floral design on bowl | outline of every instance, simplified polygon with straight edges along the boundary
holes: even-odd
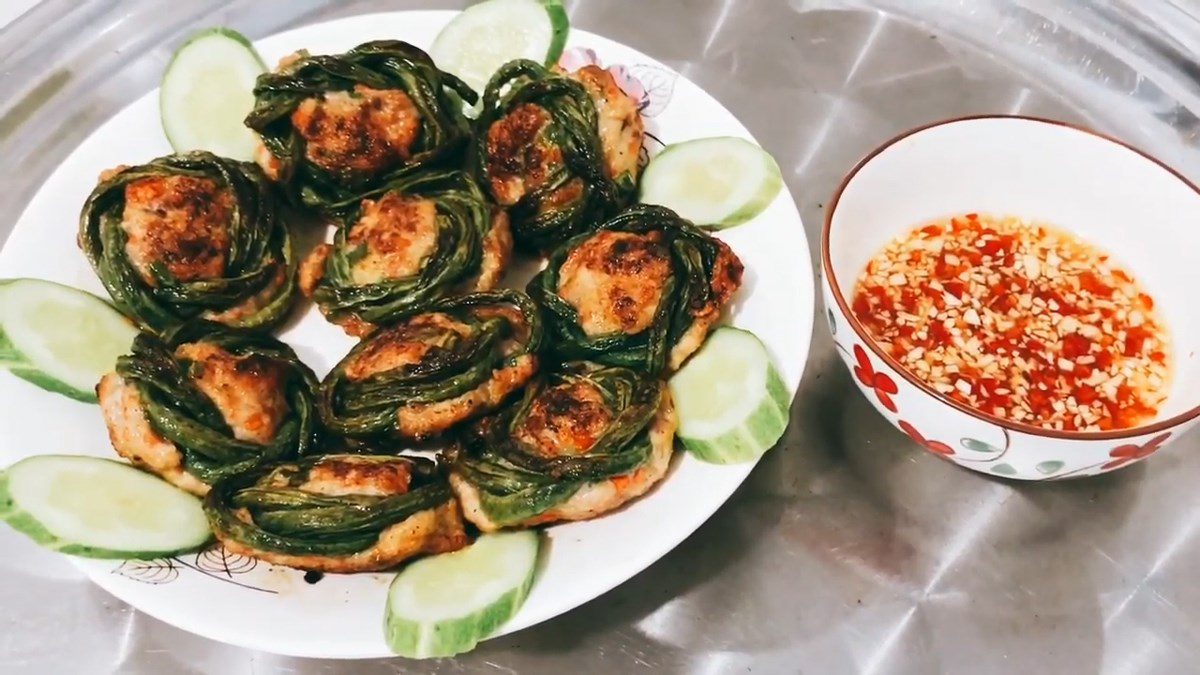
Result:
[[[943,457],[953,456],[955,453],[954,449],[946,443],[925,438],[913,425],[908,422],[903,420],[899,420],[896,425],[907,435],[913,440],[930,452]]]
[[[894,413],[899,412],[892,397],[899,392],[895,380],[884,373],[876,371],[862,346],[855,344],[853,348],[856,364],[853,369],[854,375],[863,386],[873,391],[880,404],[889,411]]]
[[[1200,247],[1200,230],[1192,226],[1200,217],[1200,189],[1155,159],[1114,139],[1054,121],[1018,116],[996,115],[950,120],[915,129],[885,143],[862,160],[845,179],[828,206],[821,244],[823,297],[836,347],[859,389],[890,422],[921,447],[958,465],[995,476],[1026,480],[1055,480],[1094,475],[1126,467],[1153,455],[1200,421],[1200,322],[1189,290],[1200,285],[1200,269],[1188,253]],[[1157,418],[1137,428],[1089,432],[1064,432],[1032,426],[975,410],[933,390],[874,343],[850,310],[854,284],[871,255],[896,236],[921,223],[974,211],[1020,216],[1051,223],[1068,230],[1079,230],[1087,241],[1115,253],[1150,288],[1172,334],[1176,359],[1171,389]],[[1129,223],[1139,223],[1136,244],[1128,237]]]
[[[1124,444],[1113,449],[1109,454],[1113,459],[1105,464],[1101,469],[1108,471],[1145,458],[1156,452],[1169,440],[1171,433],[1167,432],[1157,436],[1142,444]]]

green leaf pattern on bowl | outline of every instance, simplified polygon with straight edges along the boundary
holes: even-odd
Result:
[[[966,449],[974,452],[994,454],[1002,452],[1001,449],[985,442],[972,438],[965,437],[960,439],[960,444]]]
[[[1044,475],[1052,474],[1060,470],[1064,465],[1064,461],[1054,460],[1044,461],[1037,464],[1035,468],[1040,473]]]

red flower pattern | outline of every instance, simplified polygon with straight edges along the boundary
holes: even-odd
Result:
[[[888,375],[875,371],[866,352],[861,346],[856,344],[853,349],[857,364],[853,370],[856,377],[864,386],[872,389],[882,406],[893,413],[899,412],[897,407],[891,396],[898,393],[897,385]]]
[[[935,454],[946,457],[954,455],[955,453],[952,447],[945,443],[927,439],[914,427],[906,421],[900,420],[898,423],[899,428],[912,439],[927,450]]]
[[[1132,444],[1121,445],[1113,449],[1110,453],[1112,460],[1103,465],[1102,470],[1106,471],[1120,467],[1132,462],[1142,459],[1156,452],[1167,440],[1171,436],[1171,432],[1166,432],[1151,439],[1142,445]]]

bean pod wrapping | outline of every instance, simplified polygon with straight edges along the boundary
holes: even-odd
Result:
[[[80,216],[79,244],[118,309],[147,330],[161,333],[192,319],[205,318],[239,328],[266,328],[279,322],[287,313],[295,294],[293,253],[287,227],[279,216],[273,188],[257,166],[219,157],[205,151],[159,157],[148,163],[107,172],[87,199]]]
[[[466,517],[486,531],[505,527],[593,517],[644,492],[664,474],[672,451],[676,420],[668,391],[660,379],[627,368],[574,361],[540,376],[526,388],[525,396],[499,412],[468,425],[450,456],[451,482],[462,503]]]
[[[144,332],[135,337],[130,354],[118,358],[114,373],[103,378],[98,391],[116,450],[136,463],[191,491],[203,494],[214,481],[270,462],[315,452],[320,438],[314,403],[316,378],[287,345],[264,333],[232,329],[209,322],[193,322],[180,327],[161,337]]]
[[[728,246],[662,206],[637,205],[606,221],[595,231],[577,235],[551,253],[547,267],[529,282],[528,293],[543,309],[547,324],[547,340],[563,360],[585,359],[657,373],[667,367],[675,369],[700,346],[741,282],[743,265]]]
[[[325,214],[351,207],[369,191],[412,170],[457,161],[470,135],[462,110],[463,102],[474,103],[478,96],[461,80],[438,69],[428,55],[417,47],[401,41],[385,40],[363,43],[340,55],[298,54],[276,72],[260,75],[254,88],[255,106],[244,122],[260,136],[264,148],[259,160],[274,179],[285,185],[292,201]]]
[[[382,436],[419,441],[440,434],[461,421],[495,408],[533,376],[538,367],[542,333],[540,313],[526,295],[518,291],[495,291],[439,300],[423,313],[412,315],[380,328],[356,345],[332,370],[319,387],[319,411],[325,426],[335,433],[362,440]]]
[[[259,467],[220,480],[205,499],[204,508],[215,535],[229,551],[296,568],[341,573],[387,569],[416,554],[453,551],[468,543],[452,494],[431,460],[421,458],[367,455],[324,455]]]
[[[511,235],[504,211],[492,205],[469,175],[458,171],[423,172],[395,180],[348,212],[330,244],[323,245],[301,266],[301,289],[312,297],[325,316],[353,333],[365,334],[375,324],[425,309],[434,301],[457,292],[490,290],[498,284],[511,256]]]
[[[497,70],[483,93],[482,109],[477,120],[473,157],[477,175],[498,203],[509,208],[516,242],[528,249],[545,250],[594,225],[634,199],[643,125],[636,106],[616,85],[605,71],[590,68],[570,76],[528,60],[515,60]],[[621,117],[603,121],[596,101],[600,100],[609,118],[619,111]]]

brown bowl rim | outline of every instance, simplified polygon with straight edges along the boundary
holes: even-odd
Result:
[[[841,312],[859,338],[874,354],[911,384],[935,399],[973,417],[1005,429],[1032,436],[1066,440],[1086,441],[1122,440],[1152,434],[1177,427],[1200,415],[1200,404],[1170,418],[1147,425],[1116,430],[1083,432],[1054,430],[1008,420],[976,409],[941,394],[918,378],[880,348],[864,329],[848,306],[834,273],[829,252],[829,238],[834,214],[846,187],[869,162],[900,141],[929,129],[964,122],[994,119],[1020,120],[1056,126],[1087,134],[1121,147],[1152,162],[1173,176],[1200,196],[1200,188],[1178,171],[1152,155],[1122,140],[1077,124],[1042,117],[1014,114],[979,114],[946,119],[925,124],[909,129],[889,139],[864,156],[842,179],[826,209],[820,244],[821,262],[825,279]]]

